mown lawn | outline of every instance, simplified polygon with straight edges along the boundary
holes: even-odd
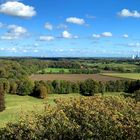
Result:
[[[140,73],[104,73],[101,75],[110,76],[121,78],[126,78],[136,80],[140,80]]]

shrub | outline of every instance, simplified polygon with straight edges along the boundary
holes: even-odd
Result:
[[[83,139],[84,140],[88,139],[105,140],[117,140],[115,139],[124,140],[138,140],[140,137],[140,129],[139,125],[140,123],[140,119],[139,112],[140,114],[139,106],[140,108],[140,103],[130,98],[118,97],[114,96],[114,97],[111,96],[107,97],[96,96],[92,97],[72,98],[66,101],[60,99],[55,101],[57,106],[53,107],[46,105],[44,112],[40,113],[35,113],[26,115],[25,117],[18,122],[14,124],[10,123],[4,128],[0,130],[0,140],[12,140],[10,139],[18,140],[22,140],[26,139],[31,140],[39,139],[54,140],[54,139],[61,140],[75,140],[73,139],[79,140]]]

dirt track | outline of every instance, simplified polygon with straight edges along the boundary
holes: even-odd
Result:
[[[74,81],[72,82],[79,81],[83,81],[87,79],[93,79],[93,80],[106,82],[107,81],[113,81],[123,79],[121,78],[117,78],[109,76],[105,76],[98,74],[38,74],[30,76],[30,80],[31,79],[35,81],[39,81],[42,80],[46,81],[48,80],[52,81],[55,80],[59,80]]]

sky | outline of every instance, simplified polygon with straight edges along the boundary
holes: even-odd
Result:
[[[140,54],[140,0],[0,0],[0,56],[17,56],[52,57],[130,57],[134,55]]]

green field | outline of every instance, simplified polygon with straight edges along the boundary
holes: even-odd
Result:
[[[122,78],[126,78],[136,80],[140,80],[140,73],[104,73],[101,75],[110,76]]]
[[[102,69],[107,66],[108,67],[115,68],[113,69],[118,68],[120,68],[125,70],[132,71],[136,70],[138,67],[137,65],[133,64],[130,63],[130,64],[126,62],[121,63],[117,63],[111,62],[107,64],[108,63],[99,62],[97,63],[81,63],[88,66],[90,66],[97,67]]]
[[[70,94],[51,94],[45,99],[39,99],[29,96],[25,96],[11,95],[7,95],[5,96],[6,104],[6,110],[0,113],[0,127],[2,127],[8,122],[13,122],[18,120],[18,116],[22,113],[20,112],[38,111],[42,111],[44,107],[45,104],[48,103],[51,105],[55,105],[54,100],[54,99],[58,98],[62,98],[67,99],[71,97],[77,97],[81,96],[80,94],[76,93],[72,93]],[[113,92],[115,93],[104,93],[105,96],[115,95],[119,95],[122,93]]]
[[[6,110],[0,113],[0,127],[4,126],[4,124],[10,121],[15,121],[19,118],[16,117],[20,115],[18,114],[21,114],[21,112],[32,111],[37,110],[35,111],[40,111],[42,110],[44,105],[48,102],[49,104],[54,105],[54,101],[52,101],[56,98],[67,98],[76,96],[80,96],[80,94],[70,94],[64,95],[54,94],[50,94],[47,99],[38,99],[30,96],[26,96],[10,95],[6,95],[5,99],[6,101]]]
[[[53,74],[57,73],[55,74],[60,73],[69,73],[69,69],[61,68],[47,68],[45,69],[41,70],[43,71],[38,71],[38,73],[42,73],[41,72],[48,74],[46,73],[55,73]]]

